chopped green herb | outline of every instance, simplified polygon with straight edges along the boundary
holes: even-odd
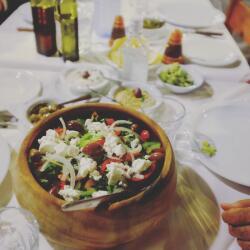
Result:
[[[207,141],[203,141],[201,147],[201,149],[202,153],[203,153],[209,156],[210,157],[214,156],[215,155],[217,151],[216,147],[212,145]]]

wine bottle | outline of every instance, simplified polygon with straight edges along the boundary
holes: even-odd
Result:
[[[79,59],[78,33],[78,29],[77,6],[76,0],[57,0],[56,4],[56,8],[55,15],[56,21],[60,23],[60,27],[61,33],[61,37],[58,33],[60,31],[57,31],[57,38],[58,51],[62,54],[64,61],[68,60],[73,61],[78,61]]]
[[[33,23],[36,41],[36,45],[38,53],[48,56],[51,56],[55,54],[57,50],[56,45],[56,41],[54,13],[55,2],[50,0],[31,0],[32,13],[33,19]]]

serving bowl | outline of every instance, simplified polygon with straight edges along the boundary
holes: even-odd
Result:
[[[63,71],[60,76],[60,81],[62,84],[63,88],[64,88],[73,95],[78,96],[87,94],[91,93],[91,90],[102,92],[106,91],[109,87],[110,81],[110,75],[109,77],[110,72],[107,69],[99,67],[94,66],[94,65],[85,64],[80,66],[76,67],[69,68]],[[90,72],[86,77],[83,75],[86,75],[86,72]],[[106,77],[108,74],[108,78]],[[92,75],[95,74],[95,76]]]
[[[160,27],[154,28],[149,28],[143,27],[143,34],[147,39],[152,40],[167,39],[167,38],[169,34],[169,30],[167,29],[165,19],[161,17],[155,16],[150,16],[145,19],[147,19],[156,20],[163,23],[162,24]]]
[[[115,96],[118,91],[123,88],[130,88],[139,89],[142,91],[146,91],[155,101],[155,103],[151,106],[140,108],[136,110],[143,112],[151,117],[154,115],[152,114],[157,114],[160,109],[160,105],[161,106],[163,101],[161,92],[154,86],[146,83],[142,83],[127,81],[125,82],[124,82],[120,85],[113,86],[109,92],[109,98],[116,100]],[[136,105],[131,105],[131,99],[129,99],[121,105],[126,106],[129,108],[133,108],[136,109],[135,106]]]
[[[176,179],[176,173],[173,153],[171,145],[163,130],[153,121],[141,113],[113,104],[86,104],[63,109],[56,112],[43,120],[28,134],[23,142],[19,153],[18,166],[12,169],[12,173],[15,193],[18,200],[21,206],[29,210],[34,214],[40,225],[41,230],[51,242],[60,246],[73,249],[97,249],[117,246],[133,240],[154,228],[166,215],[171,205],[171,201],[175,193]],[[160,172],[158,176],[159,180],[155,186],[147,192],[122,200],[113,203],[103,209],[99,209],[91,208],[77,211],[63,212],[60,207],[66,202],[51,195],[39,185],[33,176],[29,165],[28,158],[29,151],[36,143],[37,139],[43,135],[47,129],[57,127],[59,117],[63,117],[65,120],[74,119],[81,116],[88,116],[95,111],[100,114],[104,114],[118,119],[132,119],[139,124],[143,125],[147,129],[160,141],[162,146],[165,151],[165,158]]]
[[[204,82],[204,78],[199,71],[195,70],[192,66],[188,65],[180,65],[180,67],[190,75],[193,81],[193,85],[184,87],[182,86],[174,85],[170,83],[162,81],[159,76],[159,75],[162,71],[170,69],[173,66],[170,64],[168,65],[164,65],[159,68],[156,73],[157,77],[157,84],[164,88],[166,88],[170,90],[170,91],[174,93],[181,94],[189,93],[201,87]]]

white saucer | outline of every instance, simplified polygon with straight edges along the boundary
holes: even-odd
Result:
[[[227,41],[211,38],[206,37],[199,35],[194,34],[184,35],[183,46],[183,53],[186,58],[190,61],[197,64],[208,66],[225,66],[230,65],[238,61],[239,59],[238,55],[234,51],[236,50],[226,42]]]
[[[181,3],[178,1],[174,1],[166,2],[160,5],[158,9],[160,13],[164,16],[165,20],[171,24],[183,27],[190,28],[204,28],[217,25],[219,24],[223,24],[225,20],[225,14],[220,11],[212,6],[205,4],[200,1],[195,2],[185,0],[187,1],[181,1]]]
[[[41,84],[40,82],[31,72],[27,71],[18,71],[10,69],[0,69],[0,84],[1,88],[0,95],[0,108],[5,108],[7,107],[25,103],[29,101],[35,97],[40,93],[41,89]]]

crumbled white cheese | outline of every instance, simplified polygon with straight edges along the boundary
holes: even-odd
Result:
[[[39,150],[42,154],[49,153],[55,153],[55,146],[58,145],[54,142],[48,141],[44,141],[40,144],[39,149]]]
[[[109,130],[105,123],[101,122],[93,122],[92,119],[88,119],[85,121],[85,125],[89,132],[95,133],[99,132],[103,133],[107,133],[108,129]]]
[[[77,138],[72,138],[69,143],[71,145],[76,146],[78,143],[80,139],[79,137]]]
[[[65,185],[64,188],[65,189],[63,189],[58,192],[59,194],[59,195],[63,196],[63,198],[67,201],[71,201],[76,200],[80,198],[80,191],[74,189],[67,185]]]
[[[81,157],[79,169],[77,176],[78,178],[80,177],[85,178],[87,175],[95,170],[97,166],[97,164],[93,159],[86,157],[82,158]]]
[[[67,156],[72,157],[77,157],[79,153],[79,148],[74,145],[68,145],[67,147],[66,154]]]
[[[39,145],[40,143],[39,150],[42,153],[54,153],[55,151],[55,147],[58,141],[58,135],[55,130],[51,129],[50,129],[46,131],[46,135],[41,137],[38,141]]]
[[[144,179],[144,176],[140,174],[136,174],[132,177],[134,177],[138,179]]]
[[[132,174],[132,173],[139,174],[145,171],[150,167],[151,163],[151,161],[149,160],[141,159],[137,159],[133,161],[132,166],[129,170],[129,173]]]
[[[92,196],[94,198],[100,197],[103,196],[108,195],[108,192],[106,191],[100,190],[98,191],[93,193]]]
[[[125,147],[121,142],[120,138],[115,135],[111,133],[109,133],[105,138],[105,142],[103,146],[103,147],[106,152],[108,156],[109,157],[113,157],[111,156],[115,155],[119,157],[122,157],[127,151]]]
[[[121,157],[125,154],[126,154],[127,151],[124,145],[120,144],[117,145],[112,149],[113,153],[114,154],[119,157]]]
[[[67,146],[68,148],[67,144],[63,143],[65,142],[61,142],[55,145],[55,150],[56,154],[62,156],[66,156],[67,152]]]
[[[92,178],[96,181],[100,180],[102,177],[99,172],[100,171],[94,170],[95,171],[91,172],[89,176],[91,177],[89,178]]]
[[[107,164],[107,168],[108,172],[107,176],[108,180],[108,185],[114,185],[123,180],[125,175],[126,175],[125,168],[124,164],[115,162],[111,162],[110,164]]]
[[[133,148],[133,149],[137,147],[138,146],[140,141],[138,140],[140,139],[136,138],[132,141],[131,142],[131,148]]]
[[[52,142],[56,142],[58,138],[58,135],[55,130],[51,129],[49,129],[46,131],[46,135],[41,137],[42,138],[38,139],[38,143],[41,144],[45,142],[49,142],[48,141]]]

